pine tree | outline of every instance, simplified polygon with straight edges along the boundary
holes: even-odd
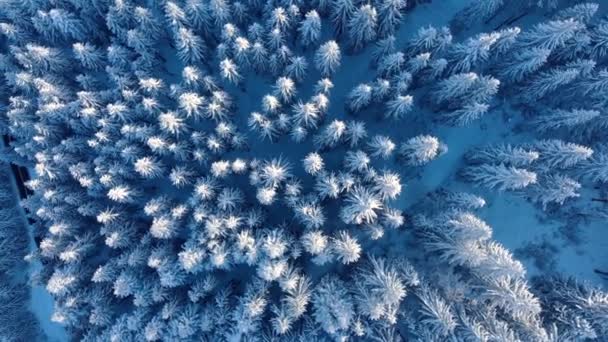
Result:
[[[493,145],[477,149],[467,153],[465,158],[470,162],[475,163],[502,164],[515,166],[519,167],[529,165],[537,161],[540,156],[538,152],[533,149],[526,149],[522,147],[514,147],[509,144],[502,144],[500,145]]]
[[[452,73],[463,73],[468,72],[479,65],[487,61],[490,55],[490,50],[492,47],[498,40],[500,36],[498,33],[494,32],[489,34],[481,34],[474,38],[470,38],[463,44],[455,44],[449,49],[447,59],[452,65]]]
[[[430,162],[441,154],[445,152],[446,148],[437,138],[427,135],[421,135],[412,138],[401,144],[399,151],[399,155],[407,163],[414,166],[420,166]]]
[[[371,53],[371,59],[373,64],[376,64],[386,56],[395,52],[396,52],[395,44],[396,40],[395,35],[388,35],[387,37],[379,40],[375,43]]]
[[[591,2],[574,5],[574,6],[566,8],[560,11],[555,15],[554,19],[560,20],[573,19],[585,24],[587,24],[594,17],[597,12],[599,8],[599,4]]]
[[[526,87],[526,93],[523,95],[526,100],[532,102],[536,101],[557,90],[560,88],[570,84],[580,75],[580,71],[574,68],[569,68],[565,69],[553,69],[541,73],[530,81],[530,82]]]
[[[355,5],[353,4],[352,0],[336,0],[332,1],[332,5],[330,11],[331,15],[331,19],[334,25],[334,29],[336,36],[341,36],[346,29],[356,9]]]
[[[302,44],[305,46],[309,46],[314,44],[318,41],[320,37],[321,25],[321,20],[319,15],[314,9],[305,14],[305,19],[301,22],[299,28],[298,26],[298,31],[302,40]]]
[[[421,287],[416,294],[421,304],[420,311],[422,318],[420,322],[429,329],[432,334],[436,336],[446,337],[452,334],[457,324],[451,308],[435,290],[431,289],[427,284]]]
[[[400,273],[391,261],[370,256],[366,264],[358,269],[353,277],[355,290],[355,300],[357,307],[359,313],[375,321],[381,319],[391,324],[396,324],[399,305],[406,296],[406,289]]]
[[[545,49],[553,50],[560,47],[564,46],[568,40],[574,37],[577,32],[584,29],[584,25],[571,18],[564,20],[556,20],[538,24],[531,30],[527,31],[520,35],[519,44],[522,47]]]
[[[608,55],[608,21],[601,21],[597,26],[592,29],[590,33],[592,50],[593,54],[598,58],[602,58]]]
[[[456,25],[460,28],[464,28],[470,26],[472,22],[476,22],[482,20],[486,20],[491,17],[501,9],[504,5],[504,0],[475,0],[471,3],[455,16],[454,21]]]
[[[391,199],[392,200],[398,197],[401,193],[402,187],[399,175],[395,173],[385,171],[380,175],[376,176],[373,180],[374,184],[373,189],[376,193],[380,195],[383,200]]]
[[[348,224],[371,224],[375,222],[378,216],[377,210],[378,211],[382,210],[383,206],[382,202],[377,196],[367,189],[362,187],[356,187],[350,192],[349,192],[345,200],[346,205],[342,207],[340,214],[341,219]]]
[[[346,124],[342,121],[338,120],[334,120],[324,127],[318,134],[314,136],[313,141],[317,148],[323,150],[323,149],[332,148],[336,147],[339,143],[343,141],[346,130]]]
[[[300,82],[305,79],[307,69],[308,67],[308,63],[304,57],[300,56],[290,58],[290,63],[286,66],[285,71],[287,76],[296,80]]]
[[[528,193],[531,200],[540,204],[541,204],[545,210],[548,204],[553,203],[561,205],[569,198],[575,198],[581,196],[576,192],[581,188],[581,184],[568,177],[559,175],[550,175],[548,176],[541,177],[538,183],[531,187]]]
[[[600,115],[599,111],[578,109],[568,110],[557,109],[552,111],[552,113],[546,115],[542,115],[535,119],[530,123],[537,131],[541,132],[554,131],[563,128],[573,131],[578,128],[589,123],[591,121]]]
[[[593,154],[593,149],[580,145],[572,143],[567,143],[560,140],[552,139],[550,140],[542,140],[532,144],[533,148],[538,151],[540,155],[539,162],[544,168],[555,168],[564,169],[572,167],[590,158]]]
[[[338,45],[335,41],[331,40],[321,45],[317,51],[315,55],[315,64],[316,68],[320,71],[323,76],[328,77],[332,75],[336,71],[340,65],[341,54],[340,49]]]
[[[387,136],[379,135],[375,135],[370,141],[367,146],[371,156],[375,157],[379,157],[383,159],[388,159],[393,153],[396,147],[395,143]]]
[[[423,27],[418,30],[414,38],[409,41],[406,48],[408,55],[413,56],[417,55],[421,53],[429,52],[433,55],[440,54],[450,46],[453,38],[448,27],[443,27],[439,29],[430,26],[428,27]]]
[[[450,76],[450,77],[439,82],[433,94],[434,95],[433,99],[435,103],[440,104],[449,101],[453,101],[463,97],[473,88],[479,79],[478,75],[474,73],[464,73]]]
[[[191,30],[184,28],[180,28],[175,34],[176,47],[178,51],[178,56],[184,64],[194,64],[202,61],[205,55],[206,48],[202,39],[198,36],[194,34]]]
[[[397,26],[401,20],[402,16],[402,12],[405,8],[407,4],[405,0],[384,0],[378,4],[379,18],[378,32],[381,37],[385,37],[394,33]]]
[[[478,166],[471,166],[465,169],[462,174],[468,180],[478,185],[482,185],[490,189],[496,189],[500,191],[511,190],[519,190],[537,182],[537,174],[523,169],[516,168],[512,166],[506,166],[503,164],[494,165],[488,164],[483,164]]]
[[[355,11],[348,23],[349,38],[351,46],[354,50],[358,50],[365,46],[368,43],[372,41],[376,38],[376,32],[378,24],[377,21],[378,21],[376,9],[370,5],[362,5],[359,9]]]
[[[458,126],[465,126],[473,122],[478,120],[488,112],[490,106],[486,104],[475,102],[468,104],[466,104],[461,108],[445,114],[443,114],[443,118],[449,123]]]
[[[552,50],[533,47],[529,49],[524,49],[520,52],[512,55],[512,58],[503,63],[498,71],[502,79],[505,79],[511,82],[520,82],[541,68],[546,62]]]
[[[92,45],[88,43],[75,43],[72,47],[74,54],[76,58],[81,64],[84,67],[91,70],[100,70],[106,64],[104,55],[102,51]]]
[[[305,128],[316,128],[321,116],[319,110],[315,104],[310,102],[304,103],[299,102],[293,106],[293,114],[292,118],[296,125],[301,125]],[[325,133],[330,133],[328,128]]]
[[[358,112],[371,103],[372,99],[372,87],[367,84],[360,84],[353,89],[348,95],[348,108],[354,113]]]
[[[317,324],[327,333],[334,336],[340,336],[340,332],[345,332],[350,326],[352,321],[354,320],[355,310],[352,297],[346,288],[346,284],[334,276],[325,276],[315,287],[311,300],[313,312],[313,316]]]
[[[403,96],[399,94],[397,97],[387,102],[386,106],[388,110],[384,114],[384,118],[389,118],[395,120],[401,119],[412,110],[413,106],[413,97],[410,95]]]
[[[352,263],[357,262],[360,256],[362,250],[360,245],[356,239],[351,237],[348,232],[344,231],[340,231],[336,233],[336,237],[332,239],[332,243],[331,248],[332,252],[340,262],[346,265]]]
[[[390,76],[397,73],[401,71],[405,63],[405,55],[401,52],[396,52],[387,55],[380,60],[378,66],[378,73],[385,77]]]

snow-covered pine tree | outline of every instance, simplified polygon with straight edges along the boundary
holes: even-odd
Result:
[[[458,126],[465,126],[473,122],[478,120],[488,112],[490,106],[487,104],[474,102],[472,103],[466,104],[461,108],[455,110],[444,114],[442,114],[442,118],[450,124]]]
[[[383,0],[377,4],[378,10],[378,16],[379,20],[378,27],[378,34],[382,37],[386,37],[394,33],[398,25],[402,18],[402,12],[405,8],[407,4],[406,0]]]
[[[464,157],[471,163],[502,164],[515,166],[519,167],[529,165],[537,161],[540,155],[538,152],[533,149],[526,149],[522,147],[516,146],[515,147],[509,144],[501,144],[499,145],[493,145],[473,150],[467,153]]]
[[[573,68],[568,68],[564,69],[560,68],[555,68],[539,74],[530,81],[525,87],[525,91],[523,95],[524,99],[531,102],[534,102],[559,89],[574,82],[580,76],[580,70]]]
[[[336,71],[340,65],[341,56],[341,52],[339,46],[335,41],[331,40],[321,45],[317,51],[314,59],[316,68],[320,71],[323,76],[328,77],[332,75]]]
[[[356,51],[362,48],[375,39],[376,39],[378,27],[378,17],[376,9],[372,5],[369,4],[363,5],[354,12],[348,23],[349,40],[352,48]]]
[[[549,175],[540,177],[538,183],[530,187],[527,193],[531,200],[542,205],[543,209],[546,209],[548,205],[553,203],[555,204],[562,205],[567,199],[579,197],[580,195],[577,191],[581,188],[581,184],[566,176],[558,175]]]
[[[600,111],[594,110],[575,109],[569,110],[558,109],[552,111],[550,114],[542,115],[529,122],[537,131],[541,132],[554,131],[563,128],[567,129],[569,131],[573,131],[582,126],[589,124],[594,119],[600,115]]]
[[[571,18],[563,20],[556,20],[538,24],[533,29],[523,32],[518,39],[518,45],[522,47],[544,49],[554,50],[565,45],[567,41],[575,36],[575,34],[585,28],[583,24]]]
[[[550,49],[545,49],[534,47],[531,48],[521,49],[513,54],[502,64],[498,70],[501,79],[511,82],[520,82],[541,68],[546,63],[551,51]]]
[[[387,110],[384,113],[384,117],[392,119],[397,120],[401,119],[412,110],[413,106],[413,96],[409,95],[397,95],[394,99],[390,100],[386,103]]]
[[[399,306],[406,295],[406,287],[401,275],[397,268],[391,260],[370,256],[364,266],[359,267],[353,276],[355,302],[357,307],[357,312],[364,316],[368,317],[373,321],[381,320],[391,325],[396,323]]]
[[[511,190],[519,190],[537,182],[537,174],[533,172],[524,169],[516,168],[512,166],[506,166],[503,164],[494,165],[488,164],[484,164],[477,166],[471,166],[464,169],[462,175],[468,180],[477,185],[481,185],[491,189],[496,189],[500,191]]]
[[[378,211],[382,210],[383,205],[379,197],[369,190],[363,187],[355,187],[348,195],[345,200],[345,204],[341,210],[340,215],[341,219],[348,224],[362,224],[366,223],[370,224],[375,222],[378,216]]]
[[[452,45],[448,51],[447,58],[448,61],[451,65],[451,73],[465,73],[470,71],[474,68],[487,61],[490,55],[490,50],[500,37],[499,33],[494,32],[489,34],[481,34],[474,38],[470,38],[464,43],[459,43]]]
[[[553,168],[566,169],[574,166],[590,158],[593,154],[593,150],[585,146],[554,139],[550,139],[548,140],[542,140],[531,144],[531,148],[532,148],[539,152],[540,157],[539,157],[538,162],[541,167],[553,169]]]
[[[504,0],[474,0],[455,16],[453,20],[453,25],[460,30],[468,27],[473,23],[486,20],[495,15],[504,5]]]
[[[475,73],[463,73],[453,75],[439,82],[433,92],[433,100],[437,105],[452,101],[456,101],[466,95],[476,84],[480,77]]]
[[[321,25],[321,20],[319,15],[316,10],[312,10],[305,14],[305,19],[301,22],[299,28],[298,26],[298,31],[301,38],[301,41],[304,46],[309,46],[317,43],[320,37]]]
[[[420,166],[428,163],[443,153],[447,152],[447,147],[443,144],[435,137],[427,135],[421,135],[409,139],[409,140],[401,144],[399,148],[399,155],[407,164],[415,166]]]
[[[348,330],[355,317],[355,307],[353,303],[352,295],[348,291],[345,283],[334,276],[326,276],[316,285],[311,300],[314,320],[320,325],[323,330],[331,336],[339,337]]]
[[[438,55],[445,51],[451,44],[453,37],[448,27],[442,27],[438,29],[432,26],[427,27],[421,27],[410,41],[406,44],[406,50],[409,56],[414,56],[422,53],[429,52],[433,55]]]
[[[352,0],[336,0],[332,2],[330,10],[331,18],[334,25],[334,30],[337,37],[341,36],[345,32],[350,21],[353,15],[356,10],[356,8]]]

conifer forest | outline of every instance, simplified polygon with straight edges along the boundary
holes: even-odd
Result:
[[[608,0],[0,0],[0,295],[0,342],[144,342],[149,341],[242,342],[563,342],[608,341]]]

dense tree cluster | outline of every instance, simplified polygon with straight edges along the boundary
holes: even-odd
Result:
[[[608,153],[600,143],[608,124],[604,112],[607,96],[608,21],[597,18],[598,4],[581,4],[557,12],[553,18],[528,28],[510,27],[457,40],[449,27],[424,26],[405,40],[399,30],[401,19],[416,12],[406,0],[229,1],[225,0],[93,0],[30,1],[0,0],[0,130],[13,139],[2,158],[29,168],[33,176],[26,186],[34,193],[22,202],[31,217],[37,247],[27,259],[42,265],[31,277],[56,299],[52,320],[65,326],[72,339],[86,341],[378,340],[551,341],[606,337],[607,293],[565,279],[538,279],[529,285],[523,265],[492,237],[492,228],[476,212],[487,204],[482,197],[466,192],[436,193],[406,211],[399,203],[408,176],[436,164],[450,151],[439,133],[407,130],[423,110],[437,124],[459,127],[477,123],[505,101],[534,113],[524,125],[539,136],[524,141],[479,147],[467,153],[461,179],[491,189],[521,194],[544,209],[557,208],[580,196],[582,187],[608,183]],[[370,50],[371,70],[363,83],[343,85],[342,73],[350,57]],[[473,17],[489,19],[508,2],[500,0],[478,0],[468,6],[453,25],[460,28]],[[375,249],[384,238],[409,235],[418,247],[410,252]],[[1,239],[2,266],[17,256],[11,235]],[[8,340],[22,340],[22,330],[1,331]],[[554,1],[534,1],[540,7],[554,7]]]

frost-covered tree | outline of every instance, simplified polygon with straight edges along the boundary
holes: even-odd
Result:
[[[383,173],[377,176],[373,180],[373,190],[378,194],[385,200],[390,199],[394,199],[400,195],[402,188],[400,178],[398,174],[392,172],[384,171]]]
[[[532,201],[539,203],[545,208],[551,203],[562,205],[567,199],[579,197],[580,195],[577,191],[581,188],[581,184],[568,177],[559,175],[549,175],[540,178],[537,184],[531,186],[528,194]]]
[[[446,337],[452,334],[457,325],[451,306],[434,290],[427,285],[421,286],[416,294],[419,300],[421,305],[419,310],[422,316],[420,321],[432,334],[437,336]]]
[[[553,49],[561,47],[579,31],[584,29],[584,25],[576,20],[570,18],[565,20],[556,20],[543,23],[537,25],[532,29],[521,34],[518,40],[518,45],[522,47],[545,49],[553,50]]]
[[[324,167],[324,163],[322,157],[317,153],[312,152],[314,153],[310,153],[304,158],[303,162],[304,170],[308,173],[314,176],[315,175],[322,171]]]
[[[316,68],[326,77],[330,76],[337,70],[340,65],[341,56],[341,52],[339,46],[335,41],[331,40],[321,45],[317,51],[314,59]]]
[[[578,109],[568,110],[558,109],[552,111],[550,114],[542,115],[535,119],[530,123],[537,131],[541,132],[554,131],[563,128],[572,131],[584,125],[590,124],[591,121],[600,115],[600,112],[596,110],[590,110]]]
[[[351,91],[348,95],[348,108],[354,113],[355,113],[361,110],[365,107],[369,105],[372,101],[373,89],[370,85],[366,84],[360,84],[351,90]]]
[[[307,69],[308,67],[308,63],[304,57],[298,56],[290,58],[290,63],[286,66],[285,71],[287,76],[296,80],[297,81],[301,81],[305,78]]]
[[[197,63],[203,61],[205,54],[206,48],[203,39],[198,36],[191,30],[184,28],[180,28],[175,34],[175,40],[177,51],[178,57],[183,63],[188,64],[192,64]]]
[[[442,27],[438,29],[432,26],[427,27],[420,27],[413,38],[407,43],[406,48],[410,56],[414,56],[421,53],[430,52],[432,55],[441,53],[449,47],[452,42],[452,35],[448,27]]]
[[[533,47],[528,49],[523,49],[513,55],[502,64],[498,70],[501,79],[512,82],[520,82],[541,68],[546,62],[552,50],[548,49]]]
[[[388,118],[396,120],[401,119],[408,113],[412,110],[413,106],[413,96],[409,95],[398,95],[395,99],[390,100],[386,103],[387,111],[385,111],[384,116]]]
[[[490,55],[490,50],[494,44],[496,44],[500,36],[498,32],[494,32],[489,34],[481,34],[474,38],[470,38],[464,43],[455,44],[449,49],[447,58],[451,65],[451,69],[453,73],[463,73],[468,72],[477,66],[487,61]]]
[[[384,0],[378,3],[378,32],[381,37],[385,37],[391,34],[393,34],[402,18],[402,11],[405,10],[406,4],[407,6],[406,0]]]
[[[419,166],[428,163],[446,151],[446,147],[435,137],[427,135],[421,135],[409,139],[409,140],[401,144],[399,148],[399,156],[408,164],[415,166]]]
[[[375,222],[378,216],[378,212],[383,208],[382,200],[369,190],[363,187],[356,187],[350,192],[349,192],[345,200],[345,205],[341,208],[340,216],[343,221],[348,224],[371,224]]]
[[[312,10],[305,14],[305,19],[301,22],[299,28],[298,26],[298,31],[302,40],[302,44],[305,46],[313,45],[319,40],[321,31],[321,20],[319,15],[316,10]]]
[[[331,19],[334,25],[334,30],[336,35],[338,36],[342,35],[345,31],[353,15],[356,10],[356,8],[352,0],[337,0],[333,1],[330,9]]]
[[[440,104],[449,101],[457,100],[467,94],[475,85],[479,79],[479,76],[475,73],[463,73],[461,74],[456,74],[439,82],[433,94],[435,103]]]
[[[378,73],[386,77],[399,72],[403,67],[405,63],[405,57],[404,53],[400,52],[394,52],[387,55],[380,59],[378,66]]]
[[[384,320],[390,324],[396,324],[399,306],[406,295],[406,290],[405,283],[400,273],[392,260],[388,260],[381,258],[370,256],[367,263],[358,269],[354,275],[354,296],[357,308],[359,313],[370,318],[372,320]]]
[[[531,102],[536,101],[557,90],[560,88],[572,83],[574,81],[579,77],[581,71],[574,68],[567,68],[565,69],[553,69],[539,74],[533,78],[525,88],[525,92],[523,95],[524,99]]]
[[[376,135],[370,139],[367,146],[371,156],[375,157],[379,157],[383,159],[388,159],[393,153],[396,147],[396,145],[389,137],[381,135]]]
[[[356,239],[350,236],[349,232],[343,231],[339,231],[336,235],[332,240],[331,248],[332,254],[334,254],[339,261],[344,264],[349,264],[358,261],[362,250],[360,245]]]
[[[564,169],[572,167],[590,158],[593,154],[593,149],[580,145],[572,143],[567,143],[560,140],[551,139],[536,142],[532,145],[540,154],[539,162],[543,167],[550,168],[557,168]]]
[[[471,23],[476,22],[482,20],[486,20],[491,17],[501,9],[505,5],[504,0],[475,0],[470,3],[461,11],[457,14],[453,20],[455,25],[460,28],[470,27]]]
[[[367,44],[376,38],[378,26],[378,17],[376,9],[371,5],[363,5],[354,12],[348,23],[349,38],[351,47],[355,50],[359,50]]]
[[[337,120],[333,120],[333,121],[321,129],[319,133],[313,137],[313,141],[319,150],[320,149],[334,148],[342,141],[345,135],[347,129],[346,125],[343,121]]]
[[[455,110],[444,114],[441,116],[449,123],[458,126],[465,126],[473,122],[478,120],[488,112],[490,105],[476,102],[472,103],[466,104],[461,108]]]
[[[468,180],[477,185],[482,185],[491,189],[496,189],[500,191],[521,189],[537,182],[537,174],[533,172],[511,166],[506,166],[503,164],[494,165],[488,164],[483,164],[478,166],[471,166],[465,169],[462,174]]]
[[[102,51],[96,47],[88,43],[75,43],[72,47],[76,59],[80,62],[83,67],[93,70],[98,70],[102,68],[105,64],[105,57]]]
[[[325,332],[333,336],[339,336],[347,331],[351,325],[355,317],[355,308],[353,302],[352,296],[347,289],[345,283],[334,276],[325,276],[315,287],[311,300],[313,312],[313,316],[315,320]]]
[[[509,144],[502,144],[498,145],[493,145],[473,150],[467,153],[465,156],[468,161],[473,163],[502,164],[516,166],[524,166],[532,164],[539,159],[540,155],[538,152],[533,149],[526,149],[522,147],[515,146],[515,147]]]
[[[219,67],[220,65],[220,75],[229,82],[235,84],[239,83],[243,76],[239,73],[237,65],[230,59],[226,58],[221,61]]]
[[[368,169],[370,164],[371,160],[367,154],[360,150],[355,151],[350,151],[346,152],[344,160],[344,165],[349,171],[354,172],[362,172]]]

